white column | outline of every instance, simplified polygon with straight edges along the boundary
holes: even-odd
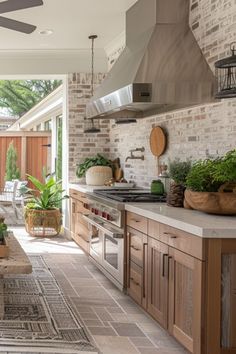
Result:
[[[51,173],[57,172],[56,171],[56,166],[57,148],[57,123],[56,116],[53,116],[51,119]]]

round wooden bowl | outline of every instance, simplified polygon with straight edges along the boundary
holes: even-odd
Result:
[[[185,192],[184,207],[188,209],[193,209],[201,211],[212,214],[225,215],[236,215],[236,193],[211,192],[195,192],[190,190],[186,190]]]

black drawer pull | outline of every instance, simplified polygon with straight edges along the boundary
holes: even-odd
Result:
[[[136,251],[142,251],[140,249],[132,245],[130,247]]]

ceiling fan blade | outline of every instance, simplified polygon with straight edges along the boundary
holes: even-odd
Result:
[[[0,14],[1,14],[18,10],[30,8],[43,5],[43,0],[6,0],[8,1],[0,2]]]
[[[5,28],[20,32],[28,34],[32,33],[36,28],[36,26],[22,22],[14,20],[0,16],[0,26]]]

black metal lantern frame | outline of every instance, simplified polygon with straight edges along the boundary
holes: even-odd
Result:
[[[236,42],[235,42],[230,45],[231,55],[231,56],[220,60],[215,63],[216,75],[216,76],[218,83],[218,91],[215,96],[215,98],[221,99],[228,98],[232,98],[236,97]]]
[[[84,133],[89,134],[95,134],[100,132],[101,131],[100,129],[99,120],[97,120],[93,118],[86,118],[85,116],[85,126]],[[96,40],[98,36],[96,35],[90,35],[88,38],[90,39],[92,44],[91,47],[91,96],[93,96],[94,92],[94,44],[95,38]]]

